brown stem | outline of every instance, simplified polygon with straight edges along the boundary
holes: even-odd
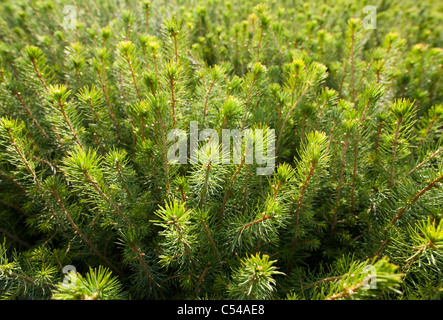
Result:
[[[203,199],[205,192],[206,192],[209,178],[209,173],[212,167],[212,162],[210,161],[207,165],[205,174],[205,178],[203,187],[200,193],[199,202],[198,206],[200,209],[203,203]]]
[[[320,109],[318,116],[318,118],[316,126],[316,129],[318,132],[320,124],[322,115],[323,115],[324,108],[327,102],[326,98],[325,101],[321,106]]]
[[[349,143],[349,138],[350,132],[346,133],[345,140],[343,146],[341,162],[340,177],[339,184],[337,190],[337,194],[335,204],[335,208],[337,208],[339,203],[340,196],[342,184],[343,184],[343,176],[345,164],[347,147],[348,147]]]
[[[245,183],[242,193],[243,193],[242,209],[242,213],[244,213],[246,209],[246,204],[248,192],[247,193],[248,189],[249,181],[251,174],[249,174],[246,176]]]
[[[304,113],[302,118],[301,133],[301,143],[305,142],[304,141],[306,121],[306,113]]]
[[[60,135],[58,132],[59,131],[56,125],[54,125],[53,124],[52,129],[57,139],[58,145],[58,146],[61,150],[64,155],[65,157],[66,155],[66,151],[63,145],[61,136]]]
[[[116,168],[120,179],[124,188],[125,191],[130,199],[133,199],[133,197],[129,190],[127,186],[127,184],[123,176],[121,171],[121,167],[119,163],[117,161],[116,166]]]
[[[175,84],[173,79],[169,79],[170,90],[171,94],[171,98],[172,116],[172,122],[173,120],[172,127],[175,128],[176,126],[176,107],[175,88]]]
[[[14,241],[20,244],[29,249],[31,246],[26,242],[20,239],[16,236],[8,231],[2,228],[0,228],[0,233],[2,233],[6,235]],[[2,201],[0,198],[0,202]]]
[[[352,173],[351,192],[351,196],[350,211],[351,215],[353,213],[354,205],[355,184],[355,181],[357,172],[357,168],[358,152],[359,147],[358,142],[359,144],[360,131],[357,132],[357,133],[355,149],[354,150],[354,154],[353,169]]]
[[[160,126],[162,138],[162,153],[163,161],[165,168],[165,179],[166,185],[167,195],[169,195],[170,191],[169,170],[169,164],[167,158],[166,148],[167,146],[165,134],[165,127],[162,121],[161,113],[159,110],[158,115],[158,121]]]
[[[111,262],[101,253],[98,250],[92,242],[80,229],[76,224],[68,212],[65,206],[56,189],[54,188],[55,187],[51,188],[52,194],[59,205],[60,208],[68,221],[74,230],[76,234],[78,234],[81,238],[91,249],[97,256],[105,262],[115,271],[119,273],[120,273],[119,269]]]
[[[9,203],[5,201],[2,199],[0,199],[0,204],[2,204],[9,207],[14,209],[18,211],[23,217],[26,217],[27,215],[23,210],[23,209],[16,205],[12,203]]]
[[[103,128],[102,124],[99,118],[96,110],[93,104],[92,99],[89,99],[88,101],[97,123],[98,124],[101,131],[102,131],[103,137],[105,137],[105,132]]]
[[[185,254],[188,258],[191,263],[192,267],[194,268],[195,266],[192,258],[192,254],[190,249],[188,245],[184,239],[184,237],[181,229],[181,225],[177,223],[174,224],[174,225],[179,237],[179,241],[182,242],[183,245],[185,250]]]
[[[249,104],[252,98],[252,92],[253,86],[254,86],[257,79],[258,78],[254,77],[250,85],[249,86],[247,98],[245,104],[245,113],[242,125],[241,130],[243,130],[246,124],[247,114],[249,108]]]
[[[47,287],[51,289],[55,289],[56,287],[52,283],[46,282],[40,282],[40,280],[37,284],[35,280],[29,277],[22,275],[9,271],[4,271],[4,274],[8,277],[13,278],[17,280],[24,281],[26,284],[36,286],[42,286]],[[2,268],[1,265],[0,268]]]
[[[357,284],[348,289],[349,288],[345,288],[345,290],[341,292],[331,296],[325,299],[326,300],[336,300],[341,298],[350,297],[356,292],[364,286],[364,281],[362,282]]]
[[[339,275],[341,276],[336,276],[319,280],[314,283],[303,286],[305,288],[312,287],[316,287],[320,285],[325,282],[329,282],[333,281],[340,280],[343,278],[343,275]]]
[[[304,96],[310,87],[309,84],[299,97],[294,103],[289,110],[284,120],[280,129],[279,134],[276,145],[276,155],[277,153],[281,138],[282,138],[282,134],[284,130],[286,123],[294,109],[300,101]]]
[[[129,226],[132,226],[132,224],[123,213],[118,205],[108,197],[98,185],[97,181],[96,181],[90,176],[89,172],[85,171],[87,172],[82,172],[86,179],[86,182],[90,183],[97,192],[113,209],[118,215],[124,219]]]
[[[178,63],[178,50],[177,37],[177,33],[176,30],[173,34],[174,45],[175,59],[175,63]]]
[[[239,234],[243,232],[244,230],[249,228],[266,220],[272,218],[272,216],[270,215],[263,215],[262,217],[246,224],[239,229]]]
[[[36,66],[36,62],[33,58],[31,61],[35,72],[40,81],[43,85],[46,90],[48,91],[48,87],[42,75],[38,69],[37,64]]]
[[[376,136],[376,141],[374,151],[376,154],[378,151],[379,145],[381,133],[383,126],[383,121],[378,124],[378,130]]]
[[[434,158],[443,151],[443,147],[440,147],[440,148],[427,158],[424,160],[419,164],[411,170],[408,172],[407,176],[411,175],[413,172],[420,168],[428,161]]]
[[[443,64],[441,64],[439,69],[438,72],[436,79],[433,83],[429,93],[429,96],[432,102],[432,100],[434,95],[435,89],[437,86],[437,82],[438,84],[443,68]]]
[[[428,191],[437,186],[437,184],[443,180],[443,174],[438,177],[432,181],[428,182],[428,184],[417,193],[405,206],[398,210],[396,214],[393,218],[390,223],[390,226],[394,225],[401,217],[409,206],[410,206],[414,203],[422,196]],[[389,227],[385,230],[384,234],[386,234]]]
[[[354,32],[351,36],[352,41],[351,44],[351,83],[352,89],[351,87],[352,96],[352,100],[354,104],[355,102],[355,75],[354,56],[354,47],[355,35]]]
[[[259,61],[260,53],[261,44],[264,32],[264,30],[265,29],[261,28],[260,33],[258,45],[257,50],[257,61]]]
[[[341,189],[343,182],[343,176],[345,164],[346,157],[346,151],[349,144],[349,138],[350,132],[346,132],[345,140],[343,146],[341,161],[340,177],[338,186],[337,191],[336,199],[334,207],[333,215],[333,219],[331,229],[331,241],[333,236],[337,222],[337,211],[339,204]]]
[[[206,95],[205,100],[204,108],[203,113],[203,122],[204,124],[205,120],[207,113],[207,107],[209,99],[209,96],[215,84],[215,80],[213,81],[211,81],[211,83]]]
[[[65,107],[64,103],[59,102],[58,105],[63,116],[65,122],[68,126],[72,134],[74,139],[79,146],[82,147],[82,145],[78,138],[77,134],[74,129],[65,111],[64,107]]]
[[[339,97],[341,97],[343,85],[347,70],[347,62],[349,55],[349,53],[346,57],[343,73],[343,74],[340,85],[339,92]]]
[[[155,68],[156,76],[156,77],[158,81],[159,84],[160,82],[158,75],[159,72],[158,69],[157,55],[153,53],[153,55],[152,53]]]
[[[17,145],[16,141],[13,137],[9,129],[7,129],[7,132],[9,136],[11,144],[12,144],[17,153],[20,157],[25,165],[25,166],[27,169],[31,174],[35,182],[39,188],[40,189],[41,188],[41,184],[35,172],[31,167],[29,163],[20,149]]]
[[[7,173],[1,170],[0,171],[0,175],[4,177],[6,179],[11,182],[18,188],[23,192],[26,192],[26,189],[13,178],[8,175],[7,174]]]
[[[200,222],[203,227],[204,230],[206,234],[209,239],[210,243],[213,248],[217,258],[218,262],[221,263],[221,259],[220,256],[219,251],[218,251],[213,238],[209,229],[207,225],[204,221],[202,221]]]
[[[438,115],[435,115],[433,119],[431,121],[424,135],[419,142],[417,146],[417,149],[419,149],[422,144],[431,130],[434,124],[438,117]]]
[[[134,88],[135,86],[137,96],[139,101],[141,101],[141,96],[139,92],[139,90],[135,76],[134,70],[133,69],[132,64],[129,57],[129,54],[126,52],[125,56],[129,67],[133,82]]]
[[[110,114],[116,128],[116,129],[117,136],[120,142],[122,139],[120,131],[120,128],[114,113],[112,105],[110,100],[108,94],[105,84],[101,75],[101,74],[100,70],[96,69],[99,79],[102,91],[103,91],[108,108]]]
[[[230,181],[230,183],[227,189],[226,190],[223,201],[220,211],[219,216],[219,224],[221,225],[222,223],[223,215],[227,200],[230,193],[235,180],[236,180],[237,176],[242,168],[245,162],[245,155],[243,155],[240,163]]]
[[[43,134],[46,139],[49,139],[48,135],[46,133],[40,125],[36,118],[33,115],[31,111],[26,104],[21,95],[14,87],[12,90],[12,91],[15,96],[16,96],[22,106],[25,110],[29,117],[34,123],[42,134]],[[8,82],[7,81],[2,71],[0,69],[0,75],[1,75],[4,82]]]
[[[276,46],[278,50],[279,56],[279,58],[281,66],[283,66],[284,62],[283,61],[281,48],[279,43],[276,37],[274,32],[271,32],[272,35]]]
[[[328,144],[326,149],[326,153],[328,153],[333,140],[333,136],[335,129],[336,125],[336,121],[335,119],[332,123],[332,126],[330,136],[328,142]]]
[[[423,253],[425,251],[429,248],[433,246],[432,242],[429,241],[429,242],[417,251],[412,257],[408,259],[408,262],[403,269],[403,272],[406,272],[414,261],[416,261]]]
[[[360,125],[362,125],[366,117],[366,113],[369,106],[369,100],[364,109],[358,125],[357,135],[355,141],[354,157],[353,166],[352,176],[351,189],[351,198],[350,211],[351,215],[353,213],[354,205],[355,184],[355,182],[357,171],[357,164],[359,147],[360,131]]]
[[[400,219],[407,209],[408,208],[413,204],[422,196],[428,191],[437,186],[439,182],[443,181],[443,174],[438,177],[432,181],[428,182],[428,184],[418,192],[417,192],[411,200],[407,202],[407,204],[399,209],[394,216],[389,224],[385,229],[384,231],[384,235],[386,236],[389,229],[393,227],[398,220]],[[375,255],[379,255],[383,249],[389,242],[391,238],[387,237],[383,242],[376,252]]]
[[[292,251],[294,251],[296,244],[296,232],[298,228],[300,214],[302,205],[302,201],[309,183],[310,179],[313,177],[314,173],[317,163],[316,161],[311,161],[311,167],[307,176],[303,184],[301,189],[300,196],[297,202],[296,217],[295,224],[295,228],[292,240],[291,248],[292,246]]]
[[[372,65],[373,65],[374,61],[375,60],[371,61],[363,71],[357,86],[356,90],[358,91],[360,88],[363,80],[365,76],[365,75]]]
[[[211,268],[212,267],[206,266],[205,269],[204,269],[202,274],[198,277],[199,279],[199,280],[196,285],[194,292],[194,294],[195,296],[198,292],[199,294],[199,288],[201,284],[204,280],[204,278],[206,274]]]
[[[398,140],[401,126],[403,118],[401,116],[397,122],[397,126],[396,131],[394,137],[393,146],[393,150],[392,163],[390,171],[390,187],[391,189],[394,185],[394,174],[395,164],[397,157],[397,152]]]
[[[154,280],[150,271],[144,259],[145,254],[143,253],[137,245],[132,243],[133,244],[130,244],[134,252],[137,256],[137,260],[141,263],[142,267],[143,270],[150,281],[157,289],[161,289],[160,285]]]

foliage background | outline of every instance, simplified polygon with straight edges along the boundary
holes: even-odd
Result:
[[[245,299],[441,299],[442,285],[442,133],[443,5],[437,1],[132,1],[22,1],[0,1],[0,235],[0,296],[5,299]],[[271,176],[256,176],[257,163],[222,164],[174,165],[167,164],[167,133],[175,127],[189,131],[189,121],[198,121],[200,128],[275,128],[277,165]],[[377,8],[377,29],[363,29],[366,4]],[[368,267],[376,273],[377,289],[368,288]],[[61,272],[66,265],[74,265],[78,273],[66,276]],[[75,20],[70,19],[68,5],[76,8]],[[201,148],[201,156],[210,158],[209,149]]]

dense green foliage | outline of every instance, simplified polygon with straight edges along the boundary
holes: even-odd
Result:
[[[117,1],[98,0],[0,0],[0,298],[11,299],[441,299],[443,274],[443,155],[442,135],[443,113],[443,5],[437,1],[322,1],[280,0],[253,1],[229,0]],[[275,129],[275,169],[271,175],[256,175],[263,163],[245,161],[246,153],[237,154],[239,161],[227,164],[215,161],[213,150],[222,149],[211,140],[199,142],[200,163],[169,164],[170,129],[190,130],[190,121],[197,121],[200,130],[211,127],[221,135],[222,129]],[[368,4],[376,7],[376,28],[367,28]],[[65,266],[74,266],[76,272],[63,273]],[[254,138],[250,141],[255,147],[263,142]],[[266,143],[273,138],[267,130]]]

